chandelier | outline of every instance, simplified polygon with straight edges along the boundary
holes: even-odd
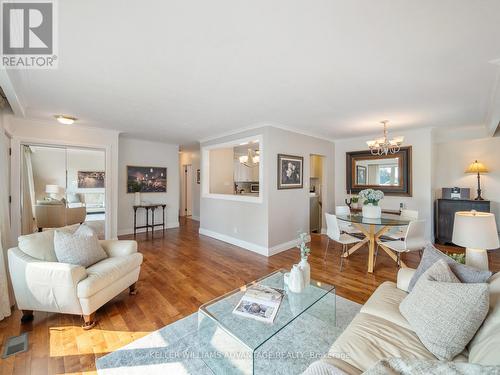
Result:
[[[253,167],[258,164],[259,164],[260,160],[260,154],[259,150],[257,150],[253,151],[253,150],[249,148],[248,150],[248,154],[246,155],[239,156],[239,162],[244,165],[248,167]]]
[[[387,126],[388,120],[385,120],[380,122],[382,123],[384,128],[383,132],[384,132],[383,138],[380,138],[375,140],[371,140],[366,142],[370,150],[372,155],[383,155],[394,154],[400,151],[400,147],[404,140],[403,136],[396,137],[392,139],[388,139],[388,135]]]

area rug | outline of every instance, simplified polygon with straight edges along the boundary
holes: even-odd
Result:
[[[155,374],[184,375],[191,374],[202,375],[206,374],[241,375],[251,372],[255,374],[284,374],[288,375],[301,374],[311,363],[325,355],[333,343],[360,310],[361,305],[335,295],[329,294],[269,340],[255,353],[245,356],[244,348],[241,348],[241,356],[234,355],[238,348],[231,338],[214,329],[199,329],[198,313],[195,313],[131,343],[116,351],[98,359],[96,363],[98,375],[133,374],[150,375]],[[332,309],[335,297],[335,315]]]

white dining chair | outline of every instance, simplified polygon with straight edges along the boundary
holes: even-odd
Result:
[[[384,242],[380,240],[377,241],[377,250],[376,250],[374,263],[376,262],[379,246],[383,247],[387,251],[393,251],[396,255],[396,261],[399,269],[401,265],[401,252],[421,251],[426,246],[427,242],[425,238],[425,220],[414,220],[408,224],[404,239]]]
[[[403,239],[405,237],[407,230],[407,226],[398,226],[391,229],[384,234],[384,237],[389,238],[395,240]],[[418,220],[419,214],[417,210],[413,210],[403,209],[401,211],[399,219],[403,220],[412,221]]]
[[[326,261],[327,254],[330,240],[342,244],[342,251],[340,257],[340,271],[342,270],[344,255],[348,253],[348,245],[358,243],[362,241],[361,239],[352,236],[346,233],[341,233],[338,221],[336,215],[325,213],[326,220],[327,226],[327,233],[328,239],[325,251],[324,257],[324,261]]]
[[[350,234],[361,234],[362,232],[353,226],[351,223],[342,221],[338,223],[341,231]],[[346,206],[336,206],[335,211],[335,215],[339,216],[340,215],[350,215],[351,211],[349,206],[345,205]]]

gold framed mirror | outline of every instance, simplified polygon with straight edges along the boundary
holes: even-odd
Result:
[[[346,188],[347,192],[358,193],[362,190],[370,188],[383,191],[385,195],[402,196],[412,196],[412,164],[411,155],[412,149],[409,145],[408,147],[402,147],[399,152],[394,154],[382,155],[372,155],[369,150],[349,152],[346,153]]]

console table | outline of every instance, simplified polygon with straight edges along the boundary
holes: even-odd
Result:
[[[160,226],[161,226],[163,231],[163,236],[165,232],[165,212],[166,204],[147,204],[143,205],[133,205],[134,213],[134,236],[135,238],[137,229],[141,229],[146,228],[146,236],[148,233],[149,228],[151,228],[152,236],[153,238],[154,234],[154,228]],[[137,226],[137,209],[145,209],[146,217],[146,224],[141,226]],[[155,210],[161,207],[162,209],[162,222],[155,224],[154,220],[155,216]],[[151,218],[152,216],[151,224],[149,224],[149,213],[151,210]]]

